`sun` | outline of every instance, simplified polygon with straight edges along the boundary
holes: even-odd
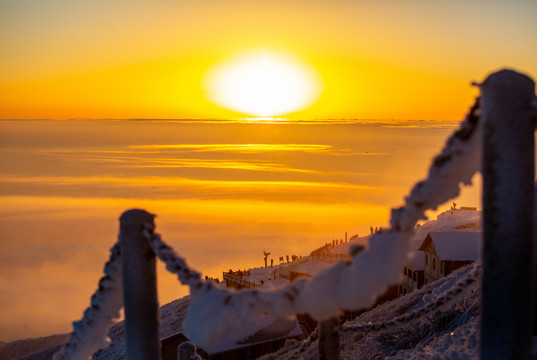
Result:
[[[302,63],[297,59],[282,53],[261,51],[243,54],[210,69],[207,74],[205,81],[205,89],[209,100],[219,106],[249,115],[264,117],[280,116],[306,108],[313,104],[318,98],[322,89],[320,77],[314,69]]]

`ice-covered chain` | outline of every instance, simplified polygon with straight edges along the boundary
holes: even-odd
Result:
[[[54,355],[54,360],[82,360],[91,359],[92,355],[97,351],[109,345],[109,339],[107,335],[110,328],[120,316],[119,313],[123,305],[122,294],[121,259],[119,242],[110,249],[110,257],[104,268],[104,272],[105,276],[100,279],[98,288],[91,298],[91,306],[85,310],[82,320],[73,323],[73,331],[68,342]]]
[[[162,241],[160,234],[154,233],[153,225],[145,222],[144,235],[148,240],[156,256],[165,263],[167,270],[177,275],[180,282],[184,285],[189,286],[192,295],[194,295],[205,286],[212,288],[212,282],[206,282],[202,281],[201,274],[188,266],[183,258],[177,255],[171,247]]]
[[[480,263],[476,262],[467,272],[464,276],[460,279],[448,290],[444,292],[432,302],[428,302],[421,307],[409,313],[406,313],[386,321],[373,323],[371,322],[348,325],[342,325],[339,329],[343,332],[355,332],[359,331],[364,332],[375,331],[393,328],[430,314],[436,313],[444,308],[460,299],[461,295],[465,296],[468,290],[472,290],[471,285],[479,286],[479,281],[482,271],[482,267]]]

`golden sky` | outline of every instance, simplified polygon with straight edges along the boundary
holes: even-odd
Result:
[[[472,80],[480,81],[490,72],[502,67],[512,67],[534,76],[537,72],[537,21],[537,4],[534,0],[417,1],[343,1],[282,0],[260,1],[233,0],[225,1],[159,1],[0,0],[0,118],[234,118],[246,116],[218,106],[209,101],[203,83],[209,70],[245,51],[268,50],[288,54],[316,70],[322,81],[322,94],[311,107],[288,115],[297,118],[363,118],[452,120],[461,118],[461,106],[468,106],[477,92],[468,85]]]

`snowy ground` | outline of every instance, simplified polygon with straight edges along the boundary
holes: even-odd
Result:
[[[420,309],[430,301],[432,296],[436,297],[444,295],[442,290],[447,290],[459,279],[465,276],[470,271],[468,267],[421,289],[397,299],[381,305],[342,325],[347,330],[340,333],[341,359],[408,359],[412,360],[431,359],[478,359],[479,311],[479,289],[465,293],[469,296],[463,296],[455,301],[447,309],[443,308],[426,316],[422,316],[407,322],[398,322],[388,326],[389,321],[400,316]],[[300,342],[289,342],[286,347],[277,353],[265,356],[263,360],[278,359],[291,359],[298,355],[306,359],[318,359],[317,340],[304,347]],[[361,325],[371,323],[386,323],[386,328],[378,330],[364,331]]]

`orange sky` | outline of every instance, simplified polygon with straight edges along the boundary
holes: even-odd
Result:
[[[535,39],[537,35],[537,2],[530,0],[500,1],[378,1],[372,2],[328,1],[218,1],[184,2],[162,0],[150,2],[121,0],[117,1],[20,1],[0,0],[0,118],[237,118],[245,115],[221,108],[208,101],[202,83],[208,69],[243,51],[267,49],[291,54],[318,71],[324,84],[322,96],[312,107],[288,116],[300,118],[366,118],[451,120],[461,118],[460,106],[468,106],[477,92],[468,85],[473,80],[480,81],[490,72],[506,65],[533,75],[537,74]]]

